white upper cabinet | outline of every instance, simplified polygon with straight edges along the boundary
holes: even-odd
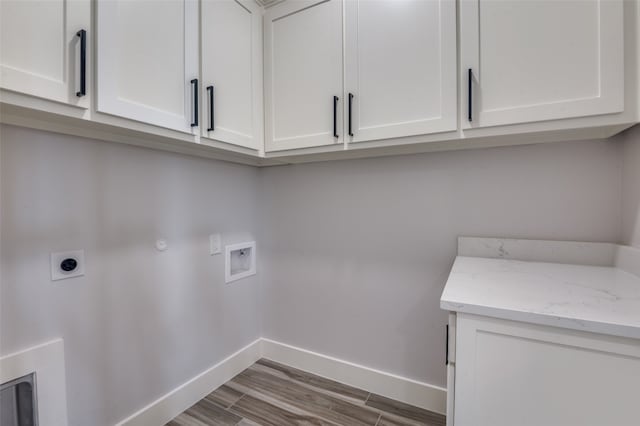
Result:
[[[550,1],[528,0],[460,0],[461,66],[461,104],[463,115],[462,128],[493,126],[605,114],[621,112],[624,108],[624,75],[623,2],[619,0],[558,0]],[[469,91],[472,96],[469,104]]]
[[[343,70],[343,4],[341,0],[301,0],[280,3],[268,9],[265,14],[265,95],[266,99],[265,114],[266,120],[265,149],[269,151],[329,145],[343,142],[342,120]]]
[[[259,157],[297,161],[334,158],[361,157],[456,148],[610,136],[640,121],[637,35],[640,21],[639,1],[611,0],[264,0],[0,0],[0,122],[41,127],[44,119],[62,131],[84,134],[89,122],[104,132],[104,124],[123,130],[111,133],[114,139],[140,144],[141,132],[162,137],[180,149],[218,155],[227,150],[256,162]],[[62,115],[74,119],[57,122]]]
[[[90,62],[88,58],[91,16],[91,0],[49,0],[45,1],[1,0],[0,5],[0,88],[85,108],[89,107],[88,94],[88,79]]]
[[[198,5],[197,0],[170,0],[162,1],[140,0],[110,0],[97,2],[97,111],[184,132],[193,132],[198,122]]]
[[[355,142],[449,131],[455,131],[457,127],[456,74],[456,9],[455,0],[345,0],[346,51],[345,58],[345,122],[348,141]]]
[[[203,111],[201,128],[203,137],[258,150],[262,145],[263,140],[262,75],[262,10],[254,0],[201,0],[201,50]]]

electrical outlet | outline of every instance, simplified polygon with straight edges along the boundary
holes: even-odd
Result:
[[[85,263],[84,260],[84,250],[74,250],[76,251],[56,252],[51,254],[51,280],[53,281],[66,279],[85,275],[84,274]]]

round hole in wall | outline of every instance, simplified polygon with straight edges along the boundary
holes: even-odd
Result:
[[[68,272],[70,272],[76,269],[77,265],[78,264],[76,259],[72,258],[66,258],[61,262],[60,267],[63,271]]]

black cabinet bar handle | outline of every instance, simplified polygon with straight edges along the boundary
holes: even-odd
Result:
[[[471,68],[469,68],[468,71],[468,121],[472,123],[472,88],[473,76],[473,72]]]
[[[354,96],[352,93],[349,93],[348,110],[348,132],[349,136],[354,136],[353,132],[352,131],[352,104]]]
[[[339,136],[337,132],[337,106],[339,98],[335,95],[333,98],[333,136],[336,138],[340,137]]]
[[[86,34],[86,30],[82,29],[75,34],[80,38],[80,84],[79,91],[75,92],[77,97],[81,97],[86,95]]]
[[[206,88],[207,91],[209,95],[209,126],[206,131],[214,131],[215,128],[214,123],[214,86],[212,85]]]
[[[446,350],[445,354],[446,360],[445,365],[448,365],[449,363],[448,357],[449,353],[449,326],[447,323],[446,328]]]
[[[198,79],[193,79],[189,82],[192,84],[193,88],[193,103],[194,101],[193,107],[194,117],[190,127],[194,127],[198,126],[198,118],[199,114],[198,109]]]

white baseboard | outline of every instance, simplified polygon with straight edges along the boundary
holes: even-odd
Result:
[[[355,387],[402,402],[442,414],[446,413],[446,389],[426,383],[399,376],[321,354],[263,338],[262,343],[262,357]]]
[[[138,426],[163,425],[197,402],[212,391],[228,381],[261,358],[261,339],[258,339],[178,387],[117,424],[117,426]]]
[[[412,405],[443,414],[446,410],[446,389],[436,386],[373,369],[353,363],[263,338],[255,341],[128,417],[115,426],[136,426],[163,425],[197,402],[205,396],[250,366],[262,357],[327,378]]]

